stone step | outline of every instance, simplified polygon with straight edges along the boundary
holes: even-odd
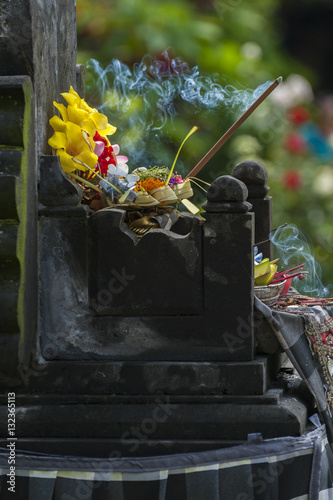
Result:
[[[141,445],[149,439],[157,442],[163,440],[176,441],[185,440],[189,442],[200,441],[215,441],[246,440],[248,433],[262,433],[264,439],[288,435],[295,436],[303,434],[307,423],[308,411],[305,404],[294,396],[283,395],[275,404],[256,404],[255,399],[250,403],[245,404],[229,403],[197,403],[176,402],[164,397],[157,397],[150,403],[78,404],[55,405],[43,404],[16,406],[16,436],[18,440],[28,438],[32,440],[49,439],[111,439],[120,444],[131,454],[136,453]],[[7,432],[6,425],[7,407],[3,405],[0,409],[1,435],[5,437]]]
[[[1,283],[0,292],[1,316],[0,327],[0,334],[5,333],[16,333],[18,330],[18,325],[17,312],[19,291],[20,279],[20,268],[18,260],[14,256],[6,260],[0,259],[0,279]]]
[[[13,175],[8,175],[4,174],[0,176],[0,219],[11,219],[17,220],[18,218],[17,208],[16,201],[16,177]]]
[[[7,262],[13,258],[16,258],[16,249],[18,230],[18,225],[16,221],[0,221],[0,238],[1,242],[0,247],[0,260],[4,260]]]
[[[19,372],[18,350],[19,342],[19,331],[15,333],[1,333],[0,338],[0,391],[5,394],[6,402],[0,403],[1,404],[7,404],[8,397],[7,394],[12,391],[17,391],[22,382]]]
[[[83,361],[79,362],[55,360],[43,363],[37,360],[33,362],[32,368],[26,370],[26,382],[29,392],[45,394],[50,392],[56,393],[84,395],[113,394],[121,396],[131,395],[146,396],[155,394],[200,396],[205,395],[252,395],[257,396],[265,394],[270,384],[270,379],[277,374],[280,365],[279,356],[263,356],[248,362],[137,362],[109,362],[105,359],[99,363]],[[50,357],[57,358],[56,339],[54,343],[47,346]],[[47,379],[49,384],[44,384]]]
[[[0,144],[17,148],[24,147],[23,128],[24,124],[25,104],[26,106],[24,87],[29,78],[26,76],[2,76],[0,79],[0,122],[7,125],[0,128]]]
[[[176,405],[180,403],[193,404],[208,404],[217,403],[240,404],[257,404],[276,405],[280,403],[286,388],[278,386],[272,387],[263,395],[166,395],[161,394],[149,395],[123,395],[99,394],[95,395],[87,394],[82,395],[74,394],[25,394],[17,393],[15,400],[18,406],[55,405],[84,405],[93,404],[97,405],[128,404],[152,404],[158,399],[164,400]],[[4,393],[0,395],[0,407],[6,405],[8,396]]]
[[[4,174],[17,176],[20,174],[22,158],[23,154],[23,148],[17,147],[19,148],[14,149],[6,147],[0,145],[0,174]]]

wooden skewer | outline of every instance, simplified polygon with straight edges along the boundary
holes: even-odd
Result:
[[[222,146],[234,133],[239,127],[253,112],[270,94],[282,81],[282,77],[280,76],[267,87],[267,88],[252,104],[241,116],[227,131],[216,143],[192,170],[189,174],[186,175],[185,179],[195,176],[206,164],[215,154]]]

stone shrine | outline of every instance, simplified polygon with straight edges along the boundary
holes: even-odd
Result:
[[[0,342],[1,444],[6,444],[7,392],[16,393],[16,431],[21,449],[45,452],[90,455],[141,455],[217,448],[245,441],[249,433],[261,432],[264,438],[301,435],[305,430],[312,401],[301,385],[288,392],[285,384],[277,382],[276,378],[285,358],[262,317],[254,313],[253,247],[256,242],[266,240],[271,230],[272,200],[267,195],[267,171],[260,163],[248,161],[236,166],[231,174],[219,177],[209,187],[202,218],[185,213],[170,230],[154,229],[140,239],[124,225],[124,211],[117,209],[104,209],[90,216],[88,207],[82,204],[80,188],[64,174],[57,156],[52,156],[47,140],[51,133],[48,121],[53,114],[52,102],[73,85],[82,96],[84,85],[84,68],[76,66],[75,4],[73,0],[4,0],[1,6],[0,75],[0,180],[1,202],[0,288],[1,300]],[[262,249],[269,258],[272,254],[271,243],[263,243]]]

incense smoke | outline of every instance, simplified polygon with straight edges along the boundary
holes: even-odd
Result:
[[[322,282],[322,272],[319,263],[315,260],[309,239],[294,224],[288,224],[287,226],[279,228],[269,237],[277,250],[278,256],[282,261],[279,267],[281,270],[290,268],[305,263],[303,270],[309,272],[303,280],[294,279],[292,284],[300,293],[311,294],[317,297],[326,297],[332,294],[332,285],[324,286]]]
[[[267,87],[272,82],[267,82],[254,90],[238,89],[229,84],[223,85],[218,75],[202,75],[197,66],[192,68],[180,58],[171,58],[165,51],[159,59],[146,55],[140,63],[134,64],[132,69],[118,60],[114,60],[104,69],[98,61],[91,59],[87,65],[88,74],[91,84],[87,86],[88,94],[101,97],[100,111],[108,116],[111,123],[118,127],[123,152],[133,160],[140,161],[154,158],[154,150],[168,135],[172,137],[171,122],[179,116],[188,123],[188,130],[194,125],[198,125],[194,116],[200,113],[205,114],[206,123],[210,123],[208,113],[215,112],[222,124],[230,112],[235,112],[239,115],[245,111]],[[221,124],[220,136],[226,130]]]

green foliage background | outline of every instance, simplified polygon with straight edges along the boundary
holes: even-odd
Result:
[[[286,79],[292,73],[302,74],[312,84],[316,84],[316,74],[293,59],[282,49],[280,20],[277,14],[280,0],[188,0],[77,0],[78,62],[85,64],[92,57],[104,67],[116,58],[131,67],[147,54],[158,58],[167,48],[175,57],[180,57],[192,67],[198,66],[202,74],[227,76],[227,81],[236,87],[254,89],[258,86],[281,75]],[[324,283],[333,283],[333,248],[332,201],[333,184],[332,159],[320,157],[306,145],[298,151],[290,151],[285,145],[289,135],[298,131],[299,126],[289,119],[287,110],[268,99],[242,126],[235,135],[206,166],[199,176],[210,182],[218,175],[229,174],[234,166],[245,159],[257,159],[265,165],[269,174],[269,183],[274,202],[274,226],[291,222],[308,235],[312,242],[316,258],[322,266]],[[189,171],[239,116],[239,108],[232,113],[203,111],[198,113],[180,102],[177,108],[177,114],[159,133],[157,159],[167,165],[171,164],[178,146],[193,125],[199,125],[199,131],[186,144],[182,152],[179,167],[181,174]],[[131,130],[129,112],[117,118],[111,102],[110,111],[113,124],[118,128],[116,140],[120,145],[126,134],[147,149],[147,159],[155,146],[145,141],[145,130]],[[100,105],[95,84],[96,74],[87,71],[87,99],[90,104]],[[315,102],[309,103],[297,102],[307,108],[314,123],[318,124],[320,112]],[[134,112],[140,113],[142,102],[135,100],[132,105]],[[198,190],[195,201],[204,200]],[[116,97],[108,94],[109,101]]]

